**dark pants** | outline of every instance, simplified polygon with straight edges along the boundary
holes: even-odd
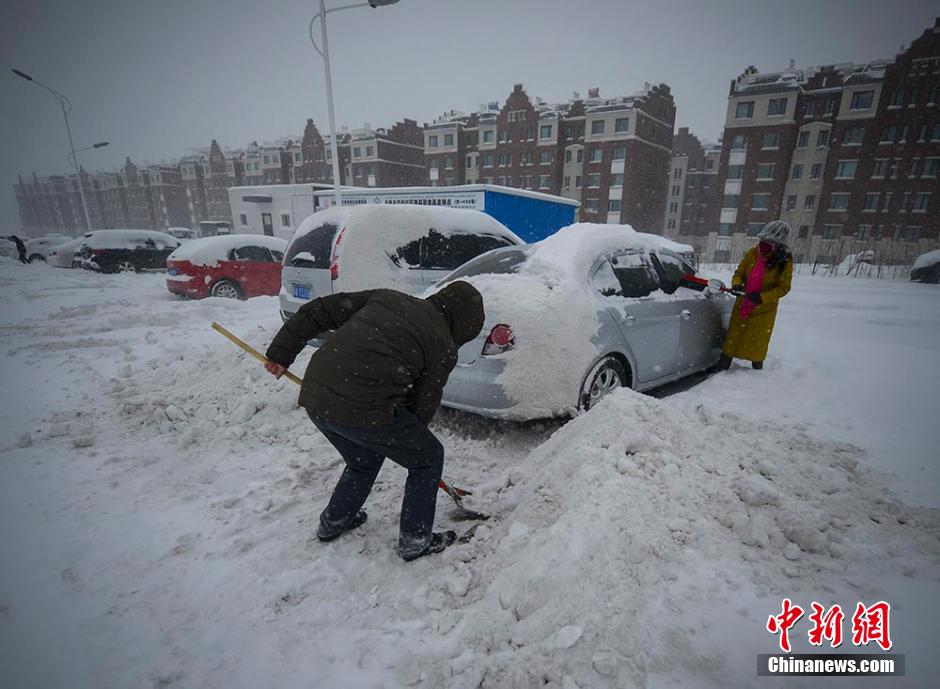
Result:
[[[18,257],[21,262],[25,264],[26,264],[30,263],[26,255],[25,250],[21,250],[17,253],[19,253]]]
[[[407,410],[398,410],[391,425],[362,427],[344,425],[329,421],[308,410],[311,420],[340,453],[346,462],[346,466],[320,519],[322,527],[329,531],[341,529],[362,507],[370,492],[385,458],[390,459],[408,470],[401,510],[399,550],[403,555],[413,555],[424,551],[430,542],[435,513],[438,484],[442,474],[444,450],[440,442],[416,416]]]

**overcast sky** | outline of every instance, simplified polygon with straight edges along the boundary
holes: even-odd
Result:
[[[603,97],[633,93],[646,82],[670,84],[677,103],[677,126],[689,126],[700,136],[715,140],[721,133],[729,82],[750,63],[763,72],[783,69],[792,57],[801,66],[888,58],[932,25],[939,11],[935,0],[710,0],[402,0],[392,7],[338,12],[328,18],[338,124],[388,126],[404,116],[424,123],[448,109],[470,111],[491,99],[503,102],[515,83],[522,82],[530,96],[558,102],[598,85]],[[19,225],[12,187],[18,173],[66,173],[68,145],[61,113],[51,95],[7,71],[14,66],[68,95],[73,104],[72,129],[77,147],[108,139],[110,147],[80,155],[86,169],[112,169],[129,156],[139,164],[178,157],[215,139],[230,147],[302,132],[307,116],[328,130],[322,63],[308,42],[307,27],[317,0],[1,0],[0,5],[0,114],[3,123],[0,153],[0,227]],[[351,0],[328,0],[328,7],[349,4]]]

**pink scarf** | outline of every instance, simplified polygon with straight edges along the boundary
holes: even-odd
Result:
[[[758,258],[747,278],[745,289],[745,294],[749,294],[753,292],[760,292],[762,289],[768,256],[758,250]],[[756,304],[744,296],[740,306],[740,314],[742,319],[746,320],[756,306]]]

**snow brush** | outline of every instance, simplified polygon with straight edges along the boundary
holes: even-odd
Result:
[[[489,516],[466,508],[462,503],[462,497],[469,495],[473,492],[448,484],[442,478],[437,487],[446,493],[456,503],[456,508],[450,515],[454,521],[487,520]],[[265,364],[273,362],[258,351],[216,322],[212,322],[211,327],[246,352]],[[301,385],[303,381],[289,370],[285,370],[284,375],[296,384]]]
[[[690,274],[683,277],[682,281],[691,285],[698,286],[704,288],[709,286],[710,280]],[[745,292],[722,286],[720,291],[732,294],[732,295],[740,297],[745,297]]]

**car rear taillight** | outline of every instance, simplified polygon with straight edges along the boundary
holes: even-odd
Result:
[[[338,279],[339,275],[339,269],[338,262],[340,254],[340,249],[344,236],[346,228],[344,227],[337,236],[332,251],[330,259],[330,270],[331,280],[334,281]]]
[[[482,351],[482,355],[493,355],[500,354],[513,348],[515,344],[514,336],[511,327],[506,324],[499,324],[493,327],[486,339]]]

